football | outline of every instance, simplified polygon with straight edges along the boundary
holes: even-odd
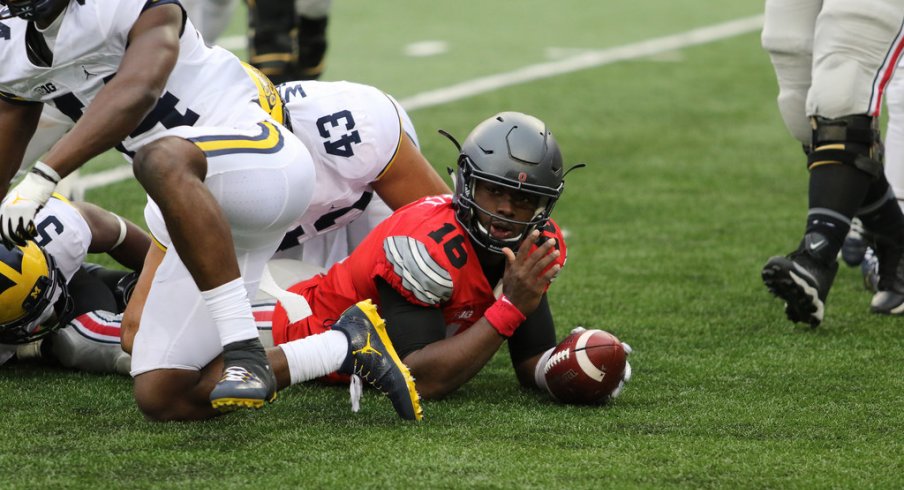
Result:
[[[613,334],[600,330],[586,330],[570,334],[557,345],[545,366],[544,372],[550,394],[559,402],[571,404],[598,404],[605,403],[621,381],[625,371],[626,361],[626,352],[624,346]]]

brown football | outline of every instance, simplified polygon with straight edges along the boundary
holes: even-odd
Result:
[[[613,334],[600,330],[587,330],[571,334],[556,346],[544,369],[545,376],[549,391],[555,399],[563,403],[576,404],[596,404],[605,403],[611,394],[618,386],[623,376],[626,363],[626,352],[621,342]]]

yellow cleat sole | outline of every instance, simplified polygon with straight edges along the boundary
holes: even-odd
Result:
[[[264,407],[265,400],[255,399],[233,398],[223,398],[215,400],[211,400],[211,407],[222,412],[228,412],[243,409],[259,409]],[[276,395],[274,395],[268,402],[272,402],[276,399]]]
[[[404,376],[415,412],[415,420],[419,421],[423,419],[423,411],[420,401],[420,397],[416,390],[415,381],[408,368],[401,360],[397,354],[387,333],[385,327],[385,321],[378,315],[377,308],[369,299],[357,303],[356,305],[367,317],[371,322],[393,361],[400,369]]]

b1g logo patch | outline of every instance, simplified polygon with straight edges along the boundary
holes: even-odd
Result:
[[[37,94],[42,96],[50,94],[58,90],[52,82],[47,83],[39,86],[33,89],[33,92]]]

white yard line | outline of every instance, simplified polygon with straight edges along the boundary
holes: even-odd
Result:
[[[398,101],[408,111],[445,104],[502,88],[627,60],[636,59],[721,40],[760,30],[763,24],[763,15],[757,15],[636,43],[595,51],[591,51],[561,60],[531,65],[512,71],[463,82],[447,87],[418,94]],[[81,187],[88,189],[104,186],[131,177],[132,173],[130,167],[120,167],[82,177]],[[221,40],[220,45],[231,49],[245,47],[245,36],[230,36]]]
[[[566,59],[527,66],[516,70],[464,82],[440,89],[429,91],[399,100],[400,104],[407,110],[414,110],[443,104],[506,87],[626,60],[641,58],[683,48],[712,42],[760,30],[763,24],[763,15],[757,15],[664,37],[656,38],[632,44],[595,51],[586,52]]]

